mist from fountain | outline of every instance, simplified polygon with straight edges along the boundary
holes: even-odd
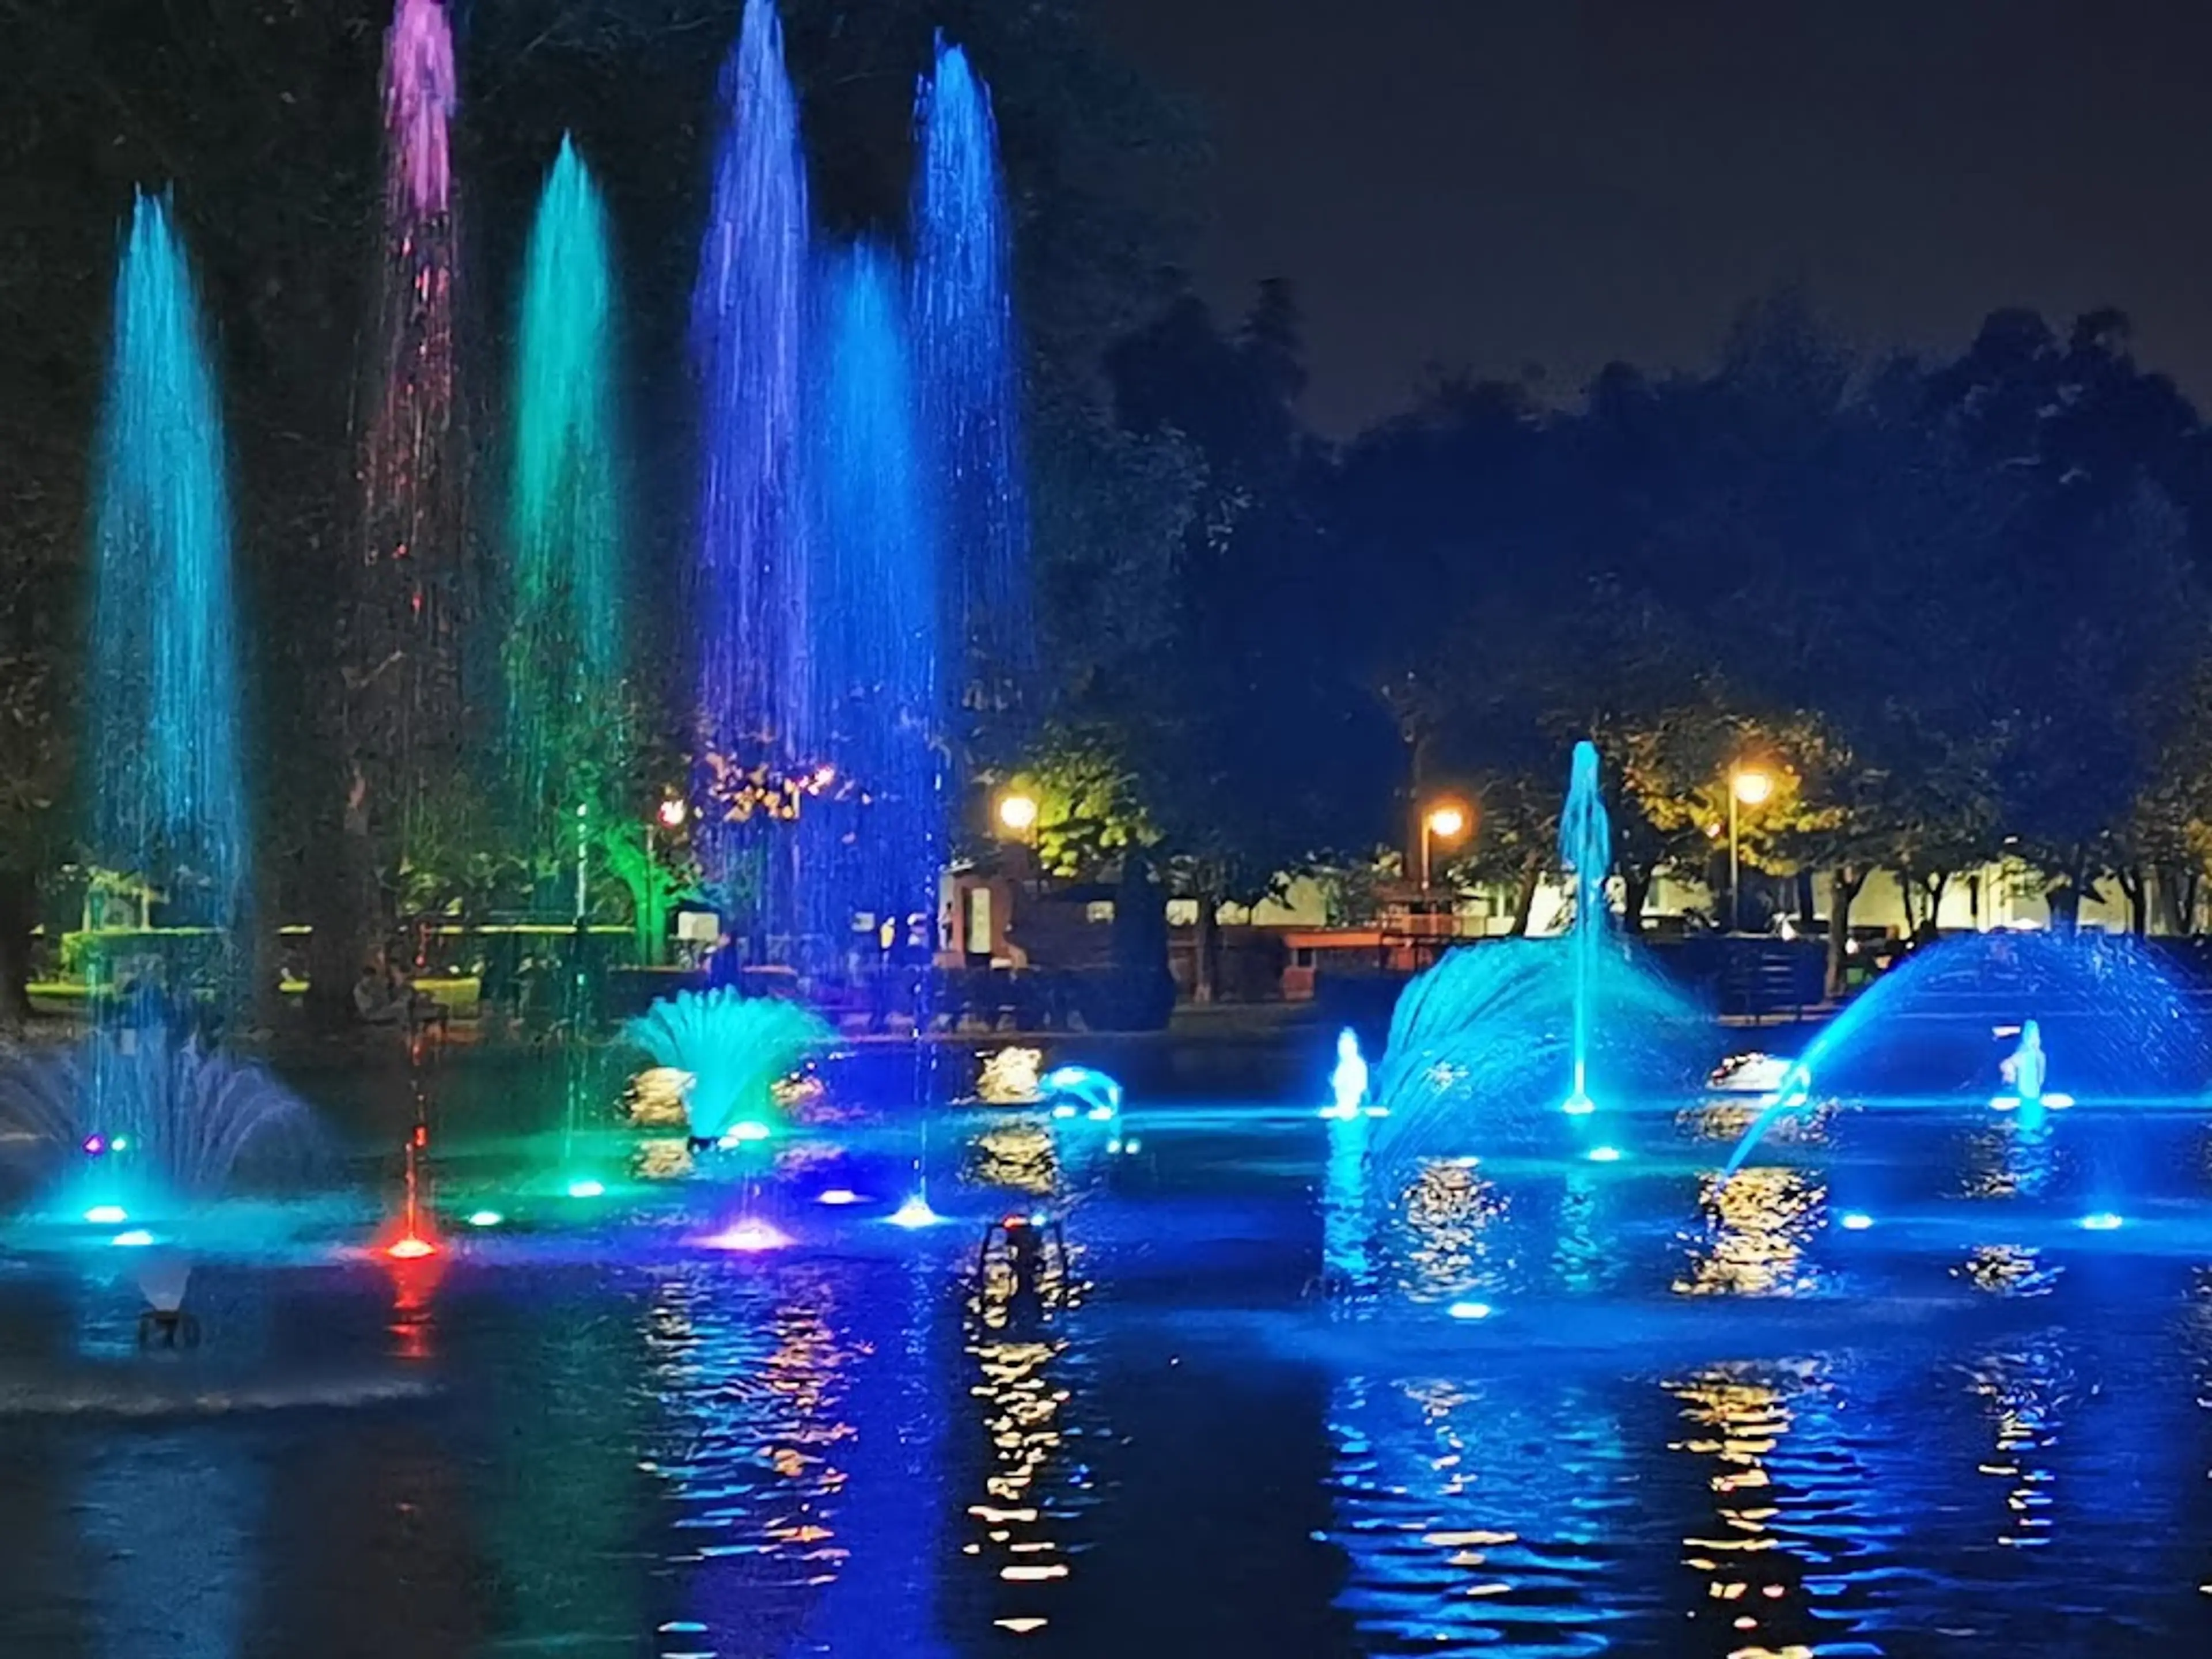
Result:
[[[303,1103],[263,1069],[213,1052],[183,1029],[156,1021],[104,1024],[64,1050],[11,1054],[0,1066],[0,1144],[29,1200],[19,1218],[35,1230],[17,1237],[21,1249],[79,1248],[105,1255],[118,1252],[151,1308],[173,1316],[183,1304],[198,1253],[259,1244],[265,1221],[225,1211],[244,1170],[267,1179],[299,1176],[320,1147],[313,1118]]]
[[[771,0],[746,0],[739,38],[724,72],[710,209],[693,305],[692,349],[699,386],[703,461],[696,567],[700,635],[698,703],[702,730],[702,834],[711,863],[726,866],[734,849],[721,826],[735,814],[728,778],[761,770],[764,783],[814,770],[818,735],[811,718],[805,490],[801,469],[811,230],[796,98],[785,70],[781,26]]]

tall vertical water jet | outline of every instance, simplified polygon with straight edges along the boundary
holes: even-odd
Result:
[[[506,662],[511,744],[524,804],[547,833],[543,850],[565,852],[577,821],[605,810],[625,738],[622,693],[625,635],[617,432],[614,405],[615,303],[606,218],[597,187],[570,141],[565,137],[543,190],[526,252],[514,386],[514,450],[510,526],[512,547]]]
[[[385,126],[383,246],[376,332],[368,364],[362,470],[364,566],[357,592],[351,654],[364,669],[388,664],[370,678],[368,747],[386,759],[386,829],[402,838],[432,775],[459,765],[464,700],[459,647],[465,554],[463,483],[466,448],[459,416],[455,328],[458,240],[448,131],[458,103],[458,82],[449,24],[441,0],[398,0],[386,40],[382,93]]]
[[[781,27],[771,0],[746,0],[739,38],[721,80],[722,125],[715,152],[712,201],[693,308],[693,354],[700,386],[703,462],[698,523],[696,606],[702,626],[698,696],[705,780],[758,772],[784,777],[816,766],[818,736],[811,715],[805,495],[799,478],[810,238],[808,197],[794,94],[784,68]],[[717,828],[733,814],[730,799],[702,801],[707,853],[725,875],[731,842]]]
[[[830,758],[847,787],[837,799],[811,803],[800,818],[806,867],[799,898],[809,933],[834,939],[848,933],[856,913],[896,920],[934,912],[934,884],[944,843],[943,720],[939,701],[938,538],[926,503],[901,268],[895,256],[879,245],[860,244],[824,262],[813,450],[808,459],[816,503],[813,599],[826,619],[812,645],[811,697]]]
[[[990,94],[961,49],[939,36],[933,76],[919,89],[916,109],[918,163],[913,197],[913,308],[931,462],[953,580],[948,584],[954,652],[948,656],[965,702],[985,708],[1002,708],[1017,704],[1033,652],[1029,590],[1029,522],[1020,464],[1018,342],[1012,303],[1011,247]]]
[[[93,783],[93,854],[104,866],[139,873],[168,895],[171,917],[234,930],[242,915],[249,856],[242,788],[232,548],[221,418],[193,283],[164,198],[138,196],[115,288],[113,346],[105,394],[94,553],[90,727],[87,759]]]
[[[1610,915],[1605,890],[1612,863],[1611,825],[1600,787],[1599,757],[1593,743],[1583,739],[1573,749],[1568,793],[1559,824],[1559,861],[1572,883],[1572,907],[1568,937],[1572,979],[1571,1085],[1562,1109],[1571,1115],[1586,1115],[1595,1109],[1587,1088],[1591,995],[1599,958],[1607,948]]]

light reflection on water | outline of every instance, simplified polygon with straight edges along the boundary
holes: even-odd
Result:
[[[1697,1200],[1706,1221],[1703,1231],[1687,1236],[1687,1272],[1675,1279],[1674,1289],[1683,1295],[1792,1296],[1819,1288],[1823,1269],[1809,1246],[1824,1221],[1825,1186],[1815,1176],[1797,1169],[1748,1165],[1725,1181],[1711,1173],[1701,1178]]]
[[[386,1353],[412,1342],[448,1398],[399,1419],[337,1414],[124,1428],[0,1419],[0,1478],[25,1513],[11,1538],[41,1569],[0,1565],[0,1653],[209,1658],[324,1650],[485,1659],[528,1653],[770,1656],[1172,1653],[1180,1613],[1159,1603],[1162,1558],[1189,1560],[1175,1593],[1212,1603],[1209,1632],[1262,1617],[1279,1652],[1701,1653],[1753,1659],[1838,1651],[2051,1650],[2106,1626],[2181,1652],[2209,1629],[2212,1268],[2032,1233],[2016,1160],[2033,1146],[1978,1126],[1923,1134],[1891,1174],[1993,1228],[1884,1259],[1898,1232],[1838,1233],[1833,1191],[1866,1167],[1753,1165],[1723,1188],[1697,1158],[1527,1170],[1441,1162],[1399,1194],[1365,1191],[1364,1121],[1224,1130],[1171,1191],[1104,1188],[1083,1148],[1030,1116],[997,1114],[947,1158],[944,1208],[971,1221],[909,1237],[857,1216],[836,1245],[739,1260],[684,1261],[667,1251],[558,1270],[520,1258],[492,1273],[457,1255],[435,1294],[395,1322],[393,1286],[368,1267],[352,1312],[306,1292],[264,1331],[245,1305],[210,1326],[242,1347],[358,1320]],[[1064,1284],[1032,1302],[969,1283],[992,1194],[1066,1217],[1074,1261]],[[0,1326],[115,1359],[131,1353],[126,1304],[99,1289],[96,1318],[0,1304]],[[1254,1315],[1200,1366],[1170,1316]],[[1501,1311],[1480,1329],[1444,1318],[1444,1304],[1480,1296]],[[1334,1346],[1277,1350],[1264,1334],[1311,1329]],[[2167,1161],[2200,1202],[2205,1172],[2193,1154]],[[1144,1133],[1170,1170],[1183,1153],[1170,1127]],[[1294,1163],[1310,1195],[1281,1198],[1275,1172]]]

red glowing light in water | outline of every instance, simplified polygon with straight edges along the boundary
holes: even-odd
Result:
[[[436,1255],[438,1247],[434,1243],[410,1233],[404,1236],[386,1248],[385,1255],[396,1261],[419,1260]]]

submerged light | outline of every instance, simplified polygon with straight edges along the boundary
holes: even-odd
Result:
[[[585,1178],[569,1182],[566,1192],[571,1199],[594,1199],[604,1195],[605,1190],[603,1183],[594,1179]]]
[[[1587,1155],[1590,1161],[1610,1164],[1620,1161],[1624,1154],[1618,1149],[1610,1146],[1600,1146],[1590,1150]]]
[[[115,1205],[99,1205],[88,1209],[84,1213],[84,1221],[95,1225],[112,1225],[125,1222],[129,1218],[124,1207]]]
[[[723,1138],[725,1144],[738,1142],[758,1142],[769,1139],[771,1132],[768,1125],[760,1121],[749,1120],[736,1122]]]
[[[1869,1230],[1874,1224],[1871,1216],[1864,1212],[1853,1211],[1843,1213],[1838,1218],[1838,1224],[1844,1230],[1856,1231]]]
[[[1577,1092],[1563,1103],[1561,1109],[1565,1115],[1577,1116],[1591,1115],[1595,1110],[1595,1103],[1587,1094]]]
[[[495,1210],[486,1208],[471,1212],[465,1219],[470,1226],[481,1229],[497,1227],[506,1220],[502,1213]]]
[[[826,1206],[849,1206],[860,1201],[860,1194],[848,1188],[833,1188],[823,1190],[817,1197],[817,1202]]]
[[[113,1246],[130,1248],[141,1248],[153,1245],[155,1241],[154,1236],[147,1231],[142,1229],[130,1231],[115,1236],[111,1242]]]
[[[437,1247],[428,1240],[410,1233],[400,1237],[386,1248],[386,1254],[389,1258],[398,1261],[410,1261],[425,1259],[436,1254]]]
[[[741,1253],[756,1253],[784,1248],[793,1243],[788,1237],[766,1221],[755,1218],[749,1218],[732,1224],[721,1232],[702,1239],[701,1243],[708,1248]]]
[[[2104,1231],[2118,1230],[2124,1224],[2124,1218],[2118,1214],[2109,1212],[2099,1212],[2084,1216],[2079,1224],[2086,1231]]]
[[[908,1196],[887,1219],[889,1224],[911,1230],[923,1228],[934,1224],[941,1219],[930,1206],[923,1194],[917,1193]]]
[[[1477,1301],[1454,1302],[1448,1310],[1449,1316],[1456,1320],[1469,1321],[1480,1321],[1489,1318],[1494,1310],[1491,1304]]]

